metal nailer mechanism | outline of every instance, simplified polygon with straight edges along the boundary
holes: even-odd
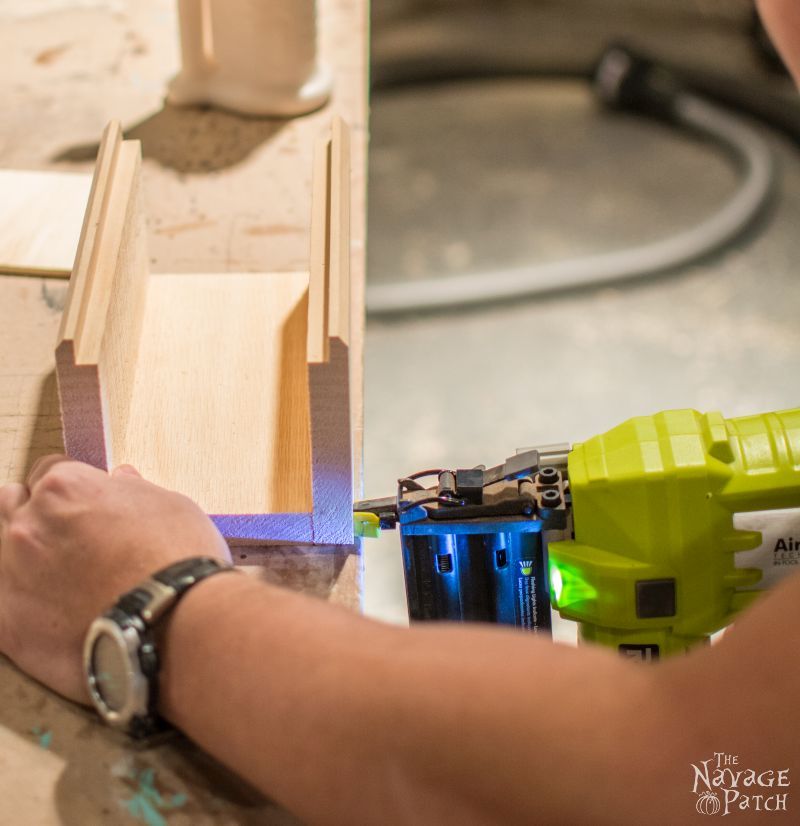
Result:
[[[400,479],[396,496],[356,503],[355,512],[376,516],[381,528],[400,528],[410,620],[486,621],[509,624],[535,631],[551,632],[550,605],[545,544],[551,539],[565,539],[570,537],[570,496],[567,475],[567,444],[521,451],[496,467],[451,470],[443,469],[425,470]],[[426,488],[424,479],[434,479],[436,483]]]

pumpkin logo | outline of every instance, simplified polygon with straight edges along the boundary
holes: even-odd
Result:
[[[519,563],[521,572],[523,576],[531,576],[533,569],[534,560],[520,560]]]
[[[709,815],[714,815],[718,814],[721,808],[720,800],[714,792],[708,790],[700,794],[696,803],[696,809],[698,813]]]

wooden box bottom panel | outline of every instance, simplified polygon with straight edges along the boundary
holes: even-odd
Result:
[[[126,431],[112,462],[133,464],[149,479],[165,487],[186,493],[210,514],[308,514],[312,509],[309,395],[306,357],[308,281],[307,273],[254,274],[150,275]]]

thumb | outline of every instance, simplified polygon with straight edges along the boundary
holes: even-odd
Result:
[[[138,478],[142,478],[141,475],[136,468],[129,464],[124,464],[119,466],[112,471],[111,476],[113,478],[121,476],[133,476]]]

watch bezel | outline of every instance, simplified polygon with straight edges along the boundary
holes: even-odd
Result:
[[[91,625],[85,641],[83,651],[84,667],[90,696],[95,707],[105,722],[116,728],[129,729],[133,720],[137,717],[146,717],[150,712],[150,682],[142,672],[140,663],[139,652],[144,640],[143,635],[132,625],[123,628],[114,619],[104,616],[95,620]],[[110,637],[122,653],[127,666],[125,672],[127,683],[125,704],[120,710],[113,710],[107,704],[98,689],[93,667],[93,656],[96,644],[102,636]]]

